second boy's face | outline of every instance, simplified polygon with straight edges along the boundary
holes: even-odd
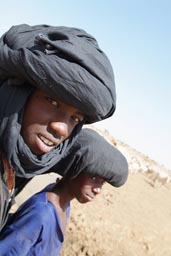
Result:
[[[28,101],[24,113],[21,134],[25,142],[34,154],[39,155],[46,153],[50,151],[57,146],[69,136],[78,123],[84,120],[84,115],[77,109],[69,105],[55,99],[51,97],[45,92],[41,90],[37,89],[32,95]]]
[[[96,196],[97,195],[101,193],[101,190],[103,185],[105,181],[102,177],[98,176],[94,176],[89,174],[83,173],[82,173],[75,179],[73,187],[75,198],[81,203],[86,203],[92,201]]]

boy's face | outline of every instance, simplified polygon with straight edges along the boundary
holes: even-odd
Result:
[[[98,176],[94,176],[89,174],[83,173],[81,173],[77,178],[73,179],[74,186],[72,183],[73,191],[74,195],[77,200],[81,203],[86,203],[92,201],[96,196],[97,195],[101,193],[101,190],[103,185],[105,181],[102,177]]]
[[[31,96],[28,101],[25,108],[22,126],[21,134],[25,142],[34,154],[39,155],[46,153],[50,151],[57,146],[69,136],[78,123],[84,120],[84,115],[77,109],[53,98],[43,91],[38,89],[36,89]]]

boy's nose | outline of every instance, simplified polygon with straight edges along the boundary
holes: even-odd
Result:
[[[94,193],[99,194],[101,193],[101,187],[94,187],[93,189]]]
[[[63,137],[64,139],[68,137],[70,135],[69,132],[68,126],[67,123],[63,122],[50,122],[49,126],[50,128],[53,132],[55,136],[59,137]]]

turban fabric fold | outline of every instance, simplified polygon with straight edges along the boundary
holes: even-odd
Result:
[[[116,101],[113,71],[109,60],[99,47],[97,41],[83,30],[75,28],[63,27],[56,27],[44,25],[31,26],[27,25],[19,25],[11,28],[2,38],[0,42],[0,79],[14,79],[20,82],[28,82],[33,85],[48,92],[54,96],[68,104],[74,106],[86,114],[87,118],[86,122],[90,123],[102,120],[110,116],[114,113]]]

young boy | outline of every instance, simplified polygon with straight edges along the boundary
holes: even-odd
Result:
[[[113,73],[111,65],[108,59],[99,47],[97,41],[83,30],[75,28],[50,26],[44,25],[31,26],[24,24],[13,27],[0,38],[0,229],[4,224],[13,196],[18,193],[33,176],[50,171],[54,165],[58,163],[65,153],[71,146],[84,123],[91,123],[102,120],[112,115],[115,110],[115,86]]]
[[[112,185],[117,187],[123,185],[127,179],[128,171],[128,166],[125,157],[115,148],[103,139],[99,134],[92,130],[88,129],[83,129],[79,135],[70,152],[63,161],[59,167],[61,171],[65,170],[65,177],[59,181],[59,183],[49,185],[42,191],[33,196],[25,202],[9,220],[7,224],[0,234],[0,240],[1,256],[10,255],[16,256],[20,255],[24,256],[39,255],[48,255],[50,256],[59,255],[64,238],[64,234],[70,211],[70,201],[75,198],[81,203],[91,202],[101,191],[104,181],[108,182]]]

